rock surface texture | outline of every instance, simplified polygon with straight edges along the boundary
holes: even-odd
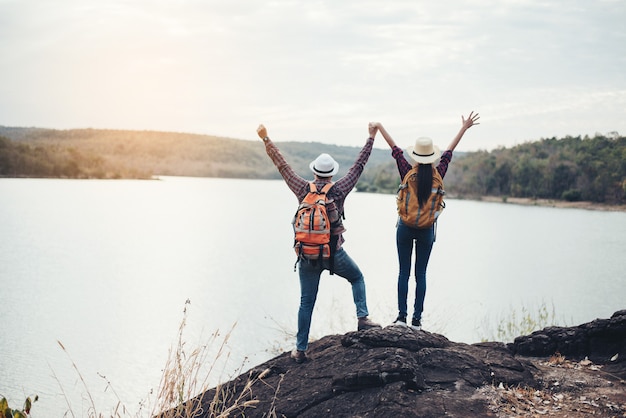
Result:
[[[510,344],[491,342],[473,344],[455,343],[440,335],[399,326],[328,336],[311,343],[308,352],[309,360],[298,365],[285,353],[216,388],[209,390],[190,402],[197,406],[197,417],[217,416],[216,412],[230,408],[230,416],[251,417],[520,417],[556,416],[565,417],[626,417],[626,310],[617,312],[609,319],[600,319],[574,327],[550,327],[516,339]]]

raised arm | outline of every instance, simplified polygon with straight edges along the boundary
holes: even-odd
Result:
[[[371,153],[374,142],[374,140],[378,130],[374,123],[370,122],[368,125],[369,136],[364,146],[361,150],[356,160],[344,176],[335,182],[334,190],[345,197],[356,185],[362,173]]]
[[[392,148],[397,145],[396,144],[395,142],[380,122],[377,122],[373,123],[374,127],[378,129],[378,130],[382,135],[390,147],[391,148]]]
[[[269,156],[290,189],[299,199],[305,195],[307,193],[303,191],[308,184],[308,181],[298,175],[286,161],[277,147],[271,140],[268,135],[267,130],[264,125],[258,125],[257,132],[258,136],[262,139],[265,145],[267,155]]]
[[[462,126],[456,136],[452,141],[448,147],[447,150],[453,151],[456,147],[462,138],[466,130],[468,130],[471,126],[480,124],[477,121],[480,117],[478,113],[474,114],[473,110],[469,115],[467,119],[462,115]]]

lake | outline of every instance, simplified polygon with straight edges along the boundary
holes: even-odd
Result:
[[[0,317],[3,335],[0,339],[0,395],[8,397],[12,407],[21,406],[26,396],[39,394],[32,417],[62,416],[70,408],[74,416],[88,416],[92,397],[98,411],[107,417],[119,401],[135,417],[142,401],[146,417],[164,367],[182,323],[186,350],[206,346],[208,366],[218,363],[210,377],[212,385],[293,348],[299,296],[291,223],[298,201],[282,181],[164,177],[157,181],[105,180],[0,179]],[[471,343],[494,338],[498,324],[546,310],[553,312],[551,320],[560,325],[574,325],[609,316],[626,305],[626,213],[535,207],[449,199],[440,221],[427,275],[428,286],[423,321],[424,330],[443,334],[452,341]],[[346,249],[365,274],[371,318],[385,326],[396,317],[395,196],[352,192],[346,201]],[[310,334],[314,338],[356,329],[350,286],[344,279],[324,273]],[[225,338],[227,357],[216,354]]]

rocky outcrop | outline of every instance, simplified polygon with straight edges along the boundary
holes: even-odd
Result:
[[[564,356],[579,359],[587,358],[594,362],[602,364],[624,364],[626,353],[626,310],[615,312],[610,319],[599,319],[574,327],[549,327],[526,336],[521,336],[515,339],[513,343],[509,345],[509,350],[518,355],[540,357],[549,356],[557,352]],[[622,356],[622,361],[617,363],[609,361],[616,355]]]
[[[308,351],[309,361],[298,365],[285,353],[257,367],[218,388],[210,390],[190,402],[199,405],[197,417],[210,417],[210,412],[231,407],[231,416],[260,417],[486,417],[513,416],[523,409],[522,403],[539,415],[557,416],[564,411],[575,417],[588,406],[582,399],[596,392],[605,402],[596,403],[598,416],[625,416],[626,412],[626,310],[615,313],[610,319],[601,319],[575,327],[551,327],[517,339],[511,344],[493,342],[470,344],[452,342],[442,335],[395,326],[326,337],[312,343]],[[576,375],[577,385],[554,385],[554,379],[568,380],[567,363]],[[557,404],[568,399],[577,404],[569,407]],[[525,392],[510,392],[511,400],[504,395],[515,388]],[[530,399],[526,403],[520,400],[526,393]],[[586,395],[577,395],[578,388]],[[552,361],[556,355],[561,361]],[[567,396],[558,393],[567,390]]]

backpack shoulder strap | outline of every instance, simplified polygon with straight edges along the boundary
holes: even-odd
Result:
[[[409,181],[411,178],[416,176],[417,172],[417,166],[415,166],[409,170],[404,176],[401,180],[397,191],[398,193],[403,190],[408,188],[409,186]]]
[[[330,189],[334,184],[335,183],[331,182],[326,184],[325,184],[321,191],[320,190],[320,194],[327,194]]]
[[[406,183],[408,179],[410,179],[412,175],[413,175],[417,174],[418,168],[418,166],[416,165],[413,167],[407,172],[402,180],[403,183]]]

